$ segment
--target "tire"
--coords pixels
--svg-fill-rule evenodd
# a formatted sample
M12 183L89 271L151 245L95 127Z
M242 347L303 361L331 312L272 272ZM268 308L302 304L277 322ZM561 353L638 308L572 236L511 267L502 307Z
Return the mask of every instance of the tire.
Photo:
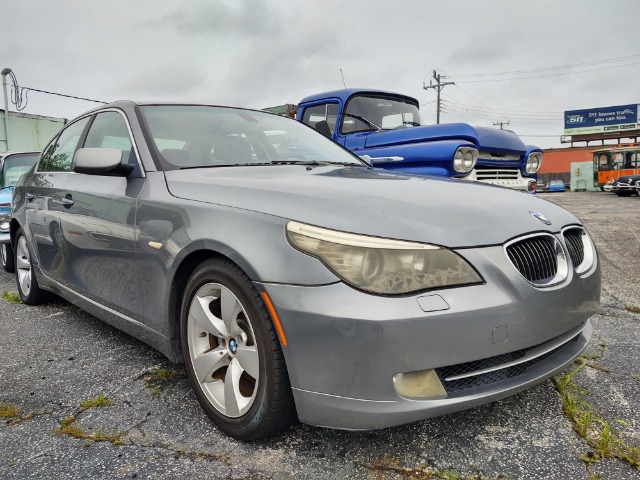
M14 273L15 269L15 261L13 249L11 243L0 245L0 254L3 268L6 272L10 273Z
M244 272L229 260L218 258L204 261L192 274L186 286L181 311L181 339L187 374L200 404L216 425L229 435L240 440L249 441L267 437L279 432L297 420L291 388L281 346L272 321L260 295Z
M38 284L35 274L32 262L33 255L29 247L23 230L19 229L16 236L15 247L15 276L19 295L23 303L30 305L38 305L46 302L50 300L51 294L41 289Z

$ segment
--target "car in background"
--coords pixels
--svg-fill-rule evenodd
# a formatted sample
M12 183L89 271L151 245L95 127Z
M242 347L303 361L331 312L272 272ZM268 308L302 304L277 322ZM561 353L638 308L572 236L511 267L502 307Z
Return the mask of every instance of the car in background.
M638 195L638 186L640 186L640 175L623 175L612 181L611 185L612 189L611 188L612 192L619 196L625 196Z
M10 243L9 226L13 188L21 176L29 170L34 165L38 158L40 152L11 152L0 154L0 247L1 261L3 269L12 274L14 270L14 257L12 247Z
M602 191L610 193L613 193L613 184L614 180L612 179L611 179L607 181L601 188Z
M548 184L546 188L546 192L565 192L566 188L564 182L561 180L551 180Z
M30 306L45 301L51 291L159 350L173 361L183 362L200 406L225 433L246 441L270 436L297 420L319 426L346 429L385 428L469 408L508 396L541 382L570 365L588 343L592 330L589 318L599 309L601 274L595 247L581 221L563 208L530 195L491 185L377 169L306 124L265 112L217 106L120 101L94 109L69 122L46 147L34 168L22 177L15 189L10 231L17 258L16 281L21 300ZM282 137L295 139L296 148L283 152Z

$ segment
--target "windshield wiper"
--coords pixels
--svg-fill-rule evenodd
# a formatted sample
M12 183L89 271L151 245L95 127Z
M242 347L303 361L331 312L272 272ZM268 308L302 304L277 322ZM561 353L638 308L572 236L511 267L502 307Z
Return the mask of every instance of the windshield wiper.
M320 163L314 160L304 159L296 159L290 158L292 159L287 159L273 160L268 164L277 165L319 165Z
M345 113L345 116L348 116L361 121L365 123L376 130L382 130L382 128L381 128L372 122L361 116L349 113Z
M330 165L353 166L362 166L362 164L358 162L347 162L333 161L323 160L319 161L306 159L307 160L295 160L291 159L289 160L286 159L282 160L275 160L271 162L271 164L278 165L313 165L317 166L322 165Z
M258 163L245 163L223 164L218 164L198 165L192 166L180 167L179 170L183 170L201 168L214 168L229 167L252 166L267 166L272 163L266 162L260 162Z

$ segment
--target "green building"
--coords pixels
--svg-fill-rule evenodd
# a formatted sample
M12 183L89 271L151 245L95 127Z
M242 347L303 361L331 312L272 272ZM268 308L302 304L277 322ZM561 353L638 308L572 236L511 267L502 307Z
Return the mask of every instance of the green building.
M9 111L8 132L5 128L5 119L4 110L0 108L0 153L8 151L41 151L46 145L49 140L66 124L67 120L62 118L47 117L43 116Z

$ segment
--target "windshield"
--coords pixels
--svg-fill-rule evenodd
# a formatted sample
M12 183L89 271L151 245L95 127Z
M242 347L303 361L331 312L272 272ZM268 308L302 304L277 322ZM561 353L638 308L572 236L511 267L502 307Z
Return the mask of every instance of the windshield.
M16 185L21 176L29 170L36 162L39 156L39 153L26 153L22 154L14 154L6 156L2 165L2 169L0 172L0 188L3 188Z
M420 116L418 108L415 104L402 98L367 95L358 95L351 98L347 104L341 127L341 133L350 133L375 130L387 130L420 126Z
M330 163L365 166L364 162L321 134L297 121L268 113L221 107L172 105L144 106L142 110L155 145L160 153L164 170L203 167Z

